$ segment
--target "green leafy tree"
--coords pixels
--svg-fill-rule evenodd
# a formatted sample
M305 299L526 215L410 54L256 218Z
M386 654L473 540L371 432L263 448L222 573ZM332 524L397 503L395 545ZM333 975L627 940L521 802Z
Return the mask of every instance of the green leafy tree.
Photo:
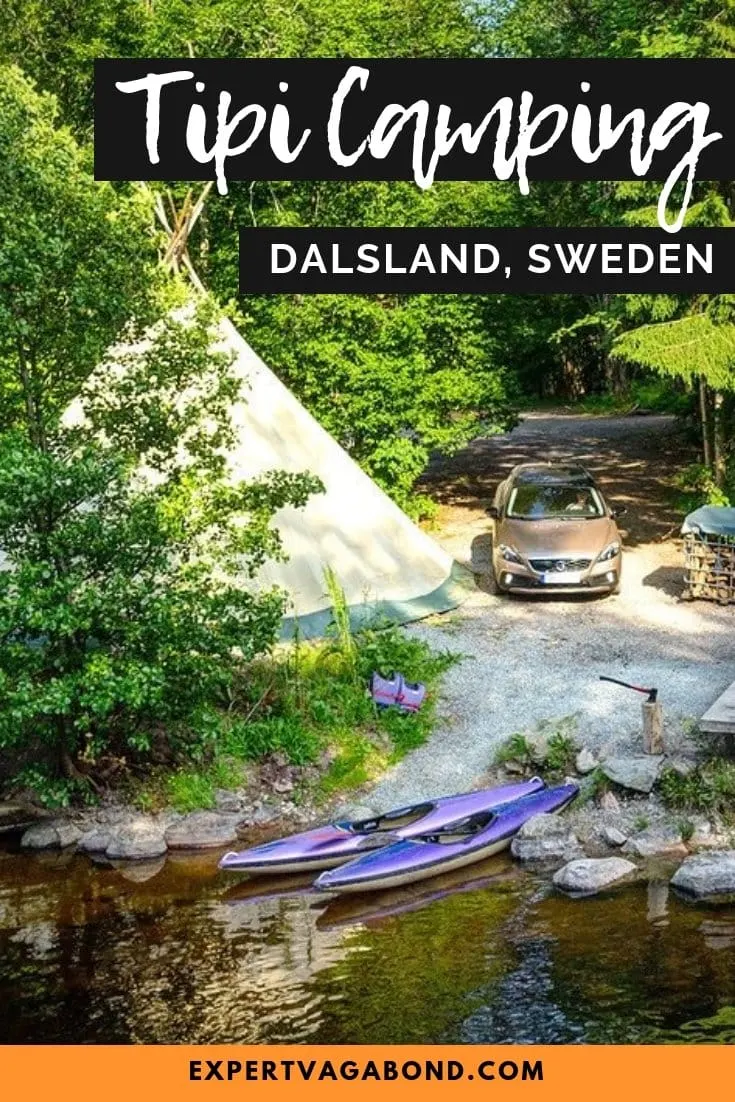
M382 300L332 297L326 302L254 300L245 302L249 338L304 403L388 492L415 514L425 505L411 490L432 449L454 449L479 432L508 425L508 364L524 358L499 346L486 324L484 303L470 296L440 302L394 296ZM72 19L60 0L44 5L16 5L1 50L26 66L47 87L59 93L66 117L80 136L89 137L91 113L82 90L94 53L152 56L472 56L482 52L487 35L482 5L459 0L410 0L399 6L391 0L371 0L358 6L343 0L313 0L288 7L274 0L186 0L124 0L116 17L113 5L101 5L102 19L95 25L88 0L81 0ZM304 225L370 225L502 224L508 187L450 184L424 195L411 183L232 183L226 200L211 195L189 245L205 284L224 302L235 297L237 286L237 225L246 223ZM520 329L511 322L503 328L510 337ZM174 196L181 201L186 185L174 187Z
M428 504L412 490L433 449L448 453L489 428L511 423L504 373L492 366L492 349L479 312L458 296L412 296L405 301L357 296L318 296L295 298L254 299L249 302L249 325L254 343L280 376L299 393L324 426L407 511L417 516Z
M280 554L279 537L270 525L274 512L284 504L301 505L319 485L311 476L275 472L251 484L236 480L224 459L233 433L229 414L240 388L229 357L217 347L217 314L208 300L148 325L157 308L172 306L174 286L159 287L149 213L138 193L122 194L93 181L71 136L55 126L53 101L38 95L16 69L0 73L0 394L0 747L36 753L78 783L84 771L91 782L104 755L146 754L155 735L171 749L197 749L240 661L267 650L277 634L284 605L282 592L255 590L248 581L268 557Z

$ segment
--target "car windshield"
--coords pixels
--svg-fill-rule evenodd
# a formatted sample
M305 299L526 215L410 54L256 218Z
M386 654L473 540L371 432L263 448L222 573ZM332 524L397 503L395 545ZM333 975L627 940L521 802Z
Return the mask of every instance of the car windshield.
M605 512L600 496L594 488L557 485L522 484L514 487L510 494L507 511L507 517L518 519L546 519L553 518L576 519L590 519L604 516Z

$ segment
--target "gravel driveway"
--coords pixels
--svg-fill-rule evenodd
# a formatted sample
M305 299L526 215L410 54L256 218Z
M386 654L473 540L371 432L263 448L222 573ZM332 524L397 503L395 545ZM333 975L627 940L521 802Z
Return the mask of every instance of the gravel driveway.
M446 675L438 728L428 743L404 759L367 794L366 802L378 809L473 786L492 762L496 749L511 733L531 729L540 721L577 714L579 740L594 749L640 750L640 696L599 681L600 673L658 687L667 722L667 746L674 750L686 744L686 731L735 677L732 635L735 610L703 602L682 602L680 549L672 530L679 526L668 489L676 468L692 460L670 417L601 418L532 414L507 436L476 441L463 452L428 472L427 487L441 502L438 537L459 560L472 565L479 584L462 608L408 629L437 647L451 649L467 657ZM625 502L629 510L621 594L608 599L495 597L487 591L488 523L483 511L495 486L512 464L525 460L578 457L595 472L610 500Z

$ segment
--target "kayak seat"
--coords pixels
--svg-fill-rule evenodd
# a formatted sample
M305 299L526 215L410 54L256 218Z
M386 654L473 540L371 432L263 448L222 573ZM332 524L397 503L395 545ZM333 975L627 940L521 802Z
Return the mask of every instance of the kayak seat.
M448 825L429 835L422 835L421 840L428 841L437 844L455 844L461 842L468 842L485 829L497 818L497 813L492 811L478 813Z
M378 832L371 834L367 834L364 838L360 840L358 852L363 853L375 849L382 849L387 845L396 843L402 840L399 836L386 832Z
M434 807L434 803L429 802L400 809L372 819L356 821L351 824L352 833L370 833L383 830L395 830L408 826L426 816Z

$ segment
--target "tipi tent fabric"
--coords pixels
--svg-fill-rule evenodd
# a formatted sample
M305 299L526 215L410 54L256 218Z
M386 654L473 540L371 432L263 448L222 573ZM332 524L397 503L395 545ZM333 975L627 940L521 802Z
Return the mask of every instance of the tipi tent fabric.
M287 592L289 601L281 636L289 639L298 631L303 638L322 637L332 618L324 571L330 567L346 597L353 627L377 617L403 623L455 607L466 595L467 571L459 565L396 506L317 422L251 348L227 318L219 322L222 346L234 355L233 369L243 381L243 397L231 411L238 441L228 457L233 476L249 479L271 470L307 471L320 477L326 492L313 495L302 510L290 507L278 511L274 519L287 559L267 562L256 577L255 585L278 586ZM66 420L71 423L83 415L83 403L78 399L67 409Z
M402 623L454 607L463 599L466 574L439 545L421 530L385 494L318 423L250 347L227 318L220 323L225 346L235 354L234 369L244 382L244 399L232 410L238 440L230 455L232 473L249 479L269 470L308 471L320 477L326 492L313 495L303 509L283 508L273 520L281 536L288 561L267 563L256 580L266 585L278 585L288 592L290 602L282 634L288 638L297 630L304 637L322 636L331 618L324 573L330 567L344 591L354 624L378 616Z

